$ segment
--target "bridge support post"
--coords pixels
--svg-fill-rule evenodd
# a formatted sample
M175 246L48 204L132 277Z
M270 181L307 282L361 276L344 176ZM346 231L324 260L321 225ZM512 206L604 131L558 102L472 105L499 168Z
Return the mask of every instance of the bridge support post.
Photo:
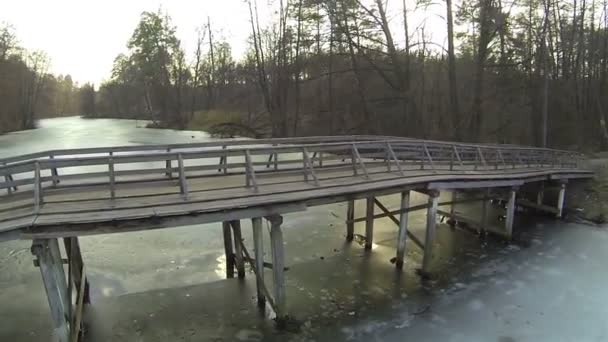
M405 191L401 193L400 215L399 222L398 238L396 260L396 268L400 270L403 268L404 258L406 250L407 227L408 225L408 212L405 211L405 209L409 208L410 196L410 191Z
M542 205L544 200L544 182L540 182L537 194L536 203L538 205Z
M69 237L64 239L64 244L68 260L69 270L73 280L76 289L80 289L82 287L84 290L83 296L83 300L84 304L90 304L90 296L89 283L85 273L84 275L84 264L78 239L77 237ZM84 284L81 283L84 278Z
M455 208L457 199L458 198L456 189L452 189L451 192L451 202L450 206L449 217L447 222L452 229L456 228L457 221Z
M255 260L256 278L257 300L259 307L265 307L266 297L263 289L264 285L264 250L263 245L262 224L262 220L261 216L256 218L252 218L252 225L254 245Z
M272 216L267 218L271 224L270 238L271 244L273 271L273 285L275 306L277 323L280 325L284 323L287 317L286 306L286 295L284 269L285 264L284 255L283 235L281 225L283 222L282 216Z
M436 222L437 209L438 205L439 193L438 191L433 191L429 193L427 215L426 230L426 234L425 238L423 259L422 266L422 275L428 275L429 273L430 267L432 259L432 255L433 243L435 238Z
M558 218L562 218L565 199L566 183L562 182L558 185L560 186L558 196L556 217Z
M234 256L233 249L232 234L230 226L230 222L224 221L226 222L222 222L223 233L224 245L226 264L226 278L234 278Z
M488 223L487 221L489 198L490 190L489 188L484 191L484 195L482 201L481 221L480 222L480 232L478 233L482 234L486 232Z
M33 255L36 256L36 261L40 269L48 300L53 323L53 333L58 342L68 342L70 337L70 312L71 300L68 296L68 289L59 246L57 239L37 239L33 241L31 249Z
M372 250L373 241L374 219L374 198L375 197L371 196L366 199L366 233L365 250Z
M505 226L506 236L509 240L512 238L514 218L515 213L516 197L517 189L518 188L514 187L509 190L508 199L506 210L505 221Z
M235 265L236 264L238 278L245 278L245 264L243 255L242 240L242 236L240 220L234 220L229 222L232 227L234 239Z
M352 242L354 237L354 228L355 224L354 220L355 212L355 200L349 200L347 206L347 211L346 226L347 230L346 239L348 242Z

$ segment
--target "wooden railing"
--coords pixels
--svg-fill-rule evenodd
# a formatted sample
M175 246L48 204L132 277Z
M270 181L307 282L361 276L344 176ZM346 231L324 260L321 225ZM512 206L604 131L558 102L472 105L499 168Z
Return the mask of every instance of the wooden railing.
M10 196L27 191L33 191L35 211L39 209L44 200L44 189L48 187L73 187L93 185L107 185L110 190L110 198L115 198L118 183L176 179L182 196L188 197L188 179L197 177L243 175L243 185L255 192L259 190L260 182L258 178L270 174L301 174L303 180L315 186L320 186L319 171L352 169L352 175L367 178L378 172L394 172L403 175L410 171L443 172L529 168L576 168L583 156L576 152L505 145L481 145L394 138L388 137L350 136L346 137L317 137L253 140L228 140L204 143L142 146L130 146L49 151L2 159L0 169L0 189Z

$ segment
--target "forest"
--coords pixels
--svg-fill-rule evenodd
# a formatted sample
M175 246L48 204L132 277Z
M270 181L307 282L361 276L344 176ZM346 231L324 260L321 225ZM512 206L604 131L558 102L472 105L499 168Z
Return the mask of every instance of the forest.
M218 34L211 19L202 16L194 53L186 53L168 12L143 12L123 54L116 56L111 76L96 89L89 83L77 88L67 77L55 77L46 73L44 54L23 51L11 43L12 32L4 28L0 41L0 131L33 127L34 116L80 114L89 117L133 118L150 120L153 127L212 130L230 123L242 135L279 137L307 135L376 134L476 142L507 143L587 150L599 150L608 146L605 111L608 106L608 0L416 0L275 0L272 4L248 0L243 2L250 15L250 34L246 55L234 57L228 41ZM270 22L259 21L260 6L275 6ZM443 25L428 27L421 16L439 16ZM432 32L444 31L445 40L435 40Z
M36 128L36 118L76 115L82 114L81 105L85 99L91 99L94 94L93 86L88 83L80 86L73 81L70 75L53 75L48 72L51 61L44 51L29 51L19 46L17 34L11 25L0 23L0 133Z

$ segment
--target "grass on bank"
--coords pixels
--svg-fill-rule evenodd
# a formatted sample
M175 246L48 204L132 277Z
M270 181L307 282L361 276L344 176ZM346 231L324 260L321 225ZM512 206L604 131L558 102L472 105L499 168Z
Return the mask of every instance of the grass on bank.
M242 123L242 114L238 112L219 110L209 110L207 111L196 111L191 121L188 123L187 128L189 130L193 130L208 131L217 125L227 123Z

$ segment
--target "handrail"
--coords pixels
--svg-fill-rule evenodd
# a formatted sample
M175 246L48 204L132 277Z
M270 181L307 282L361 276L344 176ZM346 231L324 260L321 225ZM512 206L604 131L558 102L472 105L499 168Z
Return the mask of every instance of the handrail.
M126 145L109 147L67 149L56 149L3 158L0 158L0 164L9 164L43 158L49 158L61 156L73 156L91 154L137 152L203 148L229 146L261 145L268 144L304 144L308 142L319 143L327 142L380 141L392 141L404 143L418 143L437 146L452 146L476 148L496 148L524 150L561 152L564 153L570 153L583 156L580 153L566 150L553 149L514 145L478 144L419 139L388 136L377 136L355 135L353 136L330 136L308 137L261 139L244 139L218 140L210 142L143 145Z
M188 194L186 173L192 171L206 171L215 170L224 174L245 174L247 183L257 192L256 172L291 171L302 172L305 178L309 175L319 184L313 168L314 158L309 158L308 151L326 153L326 163L335 155L334 161L341 158L344 166L352 163L354 176L359 166L365 177L370 178L366 164L372 164L373 160L382 159L389 173L392 160L401 175L408 162L421 169L430 168L435 172L438 168L449 166L448 170L454 170L455 157L462 170L469 166L488 168L488 158L496 158L495 169L499 166L499 159L502 168L537 165L537 167L576 168L581 155L576 152L494 145L490 146L477 145L438 143L413 139L371 139L359 136L359 140L339 140L346 137L324 137L303 139L309 143L264 145L260 142L295 141L297 139L257 140L247 140L248 144L243 146L233 145L236 141L223 141L205 145L219 147L212 150L182 150L162 145L160 152L148 149L151 146L130 146L131 152L137 152L136 148L143 148L140 153L116 155L116 151L109 151L107 156L86 156L75 158L78 154L67 156L52 150L48 158L34 159L15 162L0 167L0 179L4 178L4 182L0 182L0 189L6 189L9 196L17 186L38 183L41 196L42 183L51 181L53 186L58 186L59 182L70 179L90 179L104 177L108 180L111 191L111 198L115 198L116 177L139 174L162 174L170 179L175 172L179 175L180 192L187 198ZM109 172L88 171L66 175L60 175L58 170L63 168L104 165ZM166 164L161 168L141 168L134 170L114 170L118 164L161 162ZM252 162L252 156L269 155L274 156L274 170L256 170L255 166L267 166L267 162ZM201 160L219 158L219 163L188 166L183 165L186 160ZM278 160L278 155L295 154L302 156L295 159ZM29 178L14 179L13 175L25 173L35 174ZM228 163L228 157L246 158L244 161ZM40 174L43 170L51 170L51 176L47 177ZM351 154L351 163L344 163L344 156ZM202 144L175 144L185 148ZM173 167L172 160L177 161L177 168ZM107 148L94 149L106 152ZM288 166L299 162L299 166ZM78 151L89 151L93 149L83 149ZM327 142L318 142L325 139L329 138Z

